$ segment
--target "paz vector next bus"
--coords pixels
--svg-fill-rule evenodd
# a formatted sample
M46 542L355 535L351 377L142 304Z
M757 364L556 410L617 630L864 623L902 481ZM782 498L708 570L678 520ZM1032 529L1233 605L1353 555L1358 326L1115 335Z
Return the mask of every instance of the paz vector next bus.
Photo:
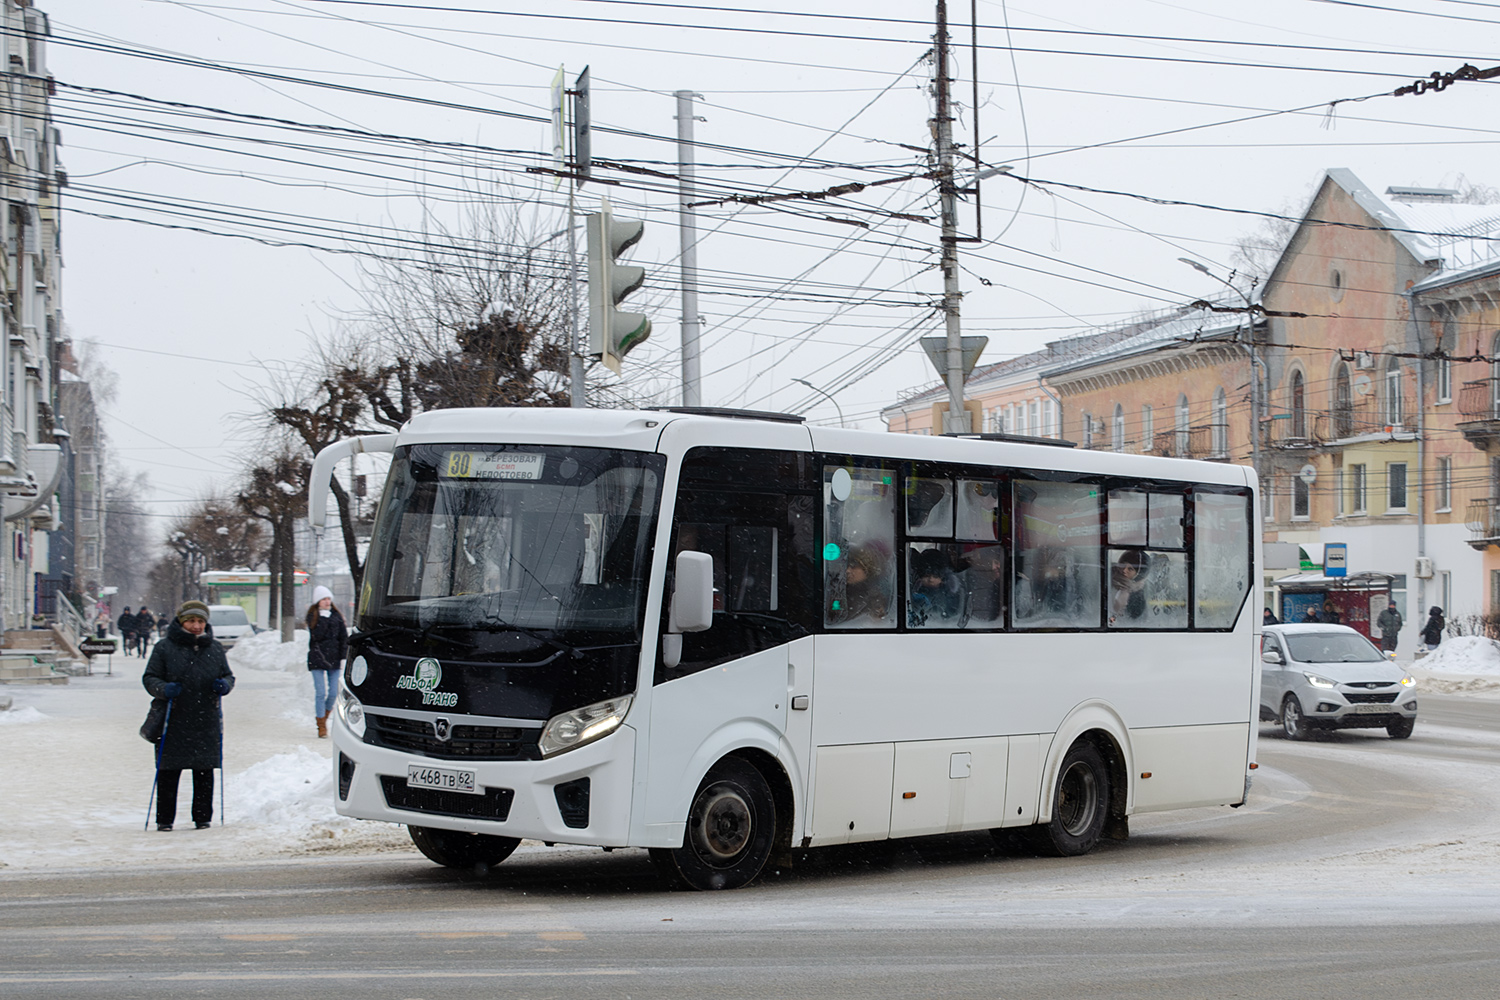
M645 849L670 877L698 889L742 887L791 849L983 829L1062 855L1086 854L1102 836L1123 839L1136 812L1244 802L1257 733L1258 503L1254 473L1242 466L1075 450L1039 443L861 432L809 426L796 417L703 410L455 409L420 414L397 433L343 440L317 455L309 505L315 527L326 521L329 475L351 453L390 452L333 729L339 813L406 825L417 848L438 864L460 867L500 863L522 840Z

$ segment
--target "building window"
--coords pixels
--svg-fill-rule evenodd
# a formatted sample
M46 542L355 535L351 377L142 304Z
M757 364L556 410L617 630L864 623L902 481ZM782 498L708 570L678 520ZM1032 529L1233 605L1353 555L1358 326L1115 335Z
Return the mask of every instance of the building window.
M1385 376L1385 424L1390 427L1399 429L1403 425L1405 413L1404 404L1404 384L1403 375L1398 361L1393 361Z
M1125 421L1121 404L1116 404L1112 415L1111 442L1113 450L1118 453L1124 451L1125 441Z
M1212 452L1215 457L1226 457L1228 453L1228 434L1227 401L1224 389L1220 386L1215 392L1213 399L1212 428Z
M1007 432L1012 433L1017 433L1016 414L1016 409L1013 403L1006 407L1004 419L1004 426Z
M1083 437L1083 448L1088 449L1093 448L1093 422L1092 415L1086 411L1081 414Z
M83 562L85 567L94 567L97 563L97 543L93 542L85 542L83 549L84 557Z
M1178 457L1186 457L1188 453L1190 436L1189 426L1190 416L1189 404L1186 395L1180 393L1176 410L1176 423L1175 430L1176 434L1175 453Z
M1293 373L1291 381L1291 412L1292 422L1291 437L1299 439L1307 438L1307 428L1305 404L1305 379L1303 374L1300 370Z
M1337 438L1351 437L1356 431L1353 393L1350 367L1345 363L1340 363L1335 375L1333 410L1334 433Z
M1387 512L1404 512L1407 507L1407 492L1406 483L1407 463L1387 463L1387 479L1388 493Z
M1292 520L1306 520L1310 518L1310 485L1299 475L1292 478L1293 505Z
M1435 485L1436 507L1438 511L1447 511L1451 509L1452 458L1438 458L1437 463L1437 481Z
M1153 414L1151 405L1143 405L1141 411L1141 446L1139 450L1143 453L1149 453L1153 448L1154 439L1153 428Z
M78 495L78 511L82 520L93 520L96 515L95 494L91 492L80 492Z
M1346 483L1345 470L1339 469L1336 473L1335 506L1335 517L1343 517L1346 513Z
M1448 321L1437 346L1440 355L1435 365L1436 387L1436 402L1441 403L1451 402L1452 397L1451 384L1451 361L1447 356L1448 347L1452 342L1449 336L1449 328L1452 321Z
M1355 464L1350 467L1351 479L1351 512L1356 515L1364 515L1367 510L1367 466L1363 464Z
M1452 611L1451 572L1447 571L1442 571L1438 573L1439 581L1440 606L1444 609L1445 613L1451 615Z

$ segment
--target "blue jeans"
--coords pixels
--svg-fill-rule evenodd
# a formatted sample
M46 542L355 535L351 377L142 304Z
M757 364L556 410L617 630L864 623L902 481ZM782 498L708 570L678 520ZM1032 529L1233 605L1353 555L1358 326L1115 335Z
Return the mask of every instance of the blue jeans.
M332 710L337 693L340 670L330 670L314 669L309 672L312 674L315 692L314 697L314 714L319 717L329 714Z

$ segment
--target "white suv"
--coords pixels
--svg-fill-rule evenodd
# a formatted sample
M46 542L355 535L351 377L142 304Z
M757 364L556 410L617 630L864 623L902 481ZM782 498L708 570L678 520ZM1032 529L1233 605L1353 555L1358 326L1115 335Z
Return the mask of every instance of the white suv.
M1391 738L1403 739L1411 735L1418 710L1413 678L1353 628L1330 624L1288 624L1265 626L1262 647L1261 720L1280 722L1287 738L1306 740L1314 729L1353 728L1385 728Z

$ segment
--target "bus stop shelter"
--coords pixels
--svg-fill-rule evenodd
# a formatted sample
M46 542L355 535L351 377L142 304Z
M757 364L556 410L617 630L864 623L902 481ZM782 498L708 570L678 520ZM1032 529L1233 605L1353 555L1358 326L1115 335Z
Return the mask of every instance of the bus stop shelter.
M1286 623L1305 622L1308 610L1316 609L1319 621L1334 622L1352 627L1368 638L1378 641L1379 633L1373 623L1390 602L1393 575L1375 572L1361 572L1342 577L1330 577L1317 570L1289 575L1273 581L1278 594L1279 616Z

